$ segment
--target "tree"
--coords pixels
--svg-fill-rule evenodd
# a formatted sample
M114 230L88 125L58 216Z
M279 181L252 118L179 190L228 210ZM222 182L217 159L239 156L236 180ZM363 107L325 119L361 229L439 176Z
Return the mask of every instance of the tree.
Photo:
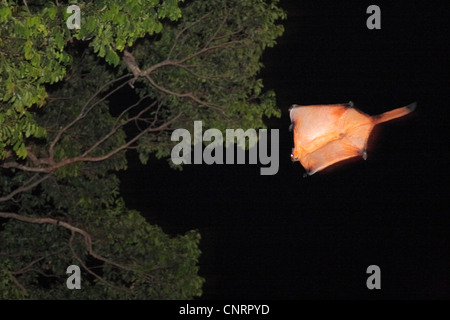
M67 2L23 1L2 0L0 10L0 22L4 25L0 32L0 216L3 220L0 231L0 298L75 298L184 299L200 296L203 280L198 274L199 233L194 230L172 239L158 227L150 224L137 212L127 209L119 193L119 181L113 172L126 169L126 151L135 148L144 164L152 153L161 158L167 158L174 143L170 139L171 129L192 128L194 120L203 120L203 127L226 128L264 128L263 117L279 116L273 91L264 91L259 75L263 50L273 45L284 29L276 22L286 16L275 1L251 0L204 1L152 0L78 1L82 16L80 30L68 30L65 24ZM82 267L83 290L68 290L65 285L67 267L73 263ZM118 107L111 104L127 87L127 104Z

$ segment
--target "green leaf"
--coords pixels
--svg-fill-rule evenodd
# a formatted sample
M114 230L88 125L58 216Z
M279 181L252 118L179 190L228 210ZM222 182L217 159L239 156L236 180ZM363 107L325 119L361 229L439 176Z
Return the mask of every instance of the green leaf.
M11 15L12 12L10 7L6 6L0 8L0 23L6 22Z
M120 59L118 55L112 48L108 47L107 49L107 53L105 58L108 63L114 66L117 66L120 61Z
M25 59L30 60L33 56L32 43L29 39L28 41L26 41L24 48Z

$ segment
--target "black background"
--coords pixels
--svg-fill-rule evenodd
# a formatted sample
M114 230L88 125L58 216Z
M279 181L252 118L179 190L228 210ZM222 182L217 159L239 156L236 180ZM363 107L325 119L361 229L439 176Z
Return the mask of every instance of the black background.
M449 193L448 180L449 151L448 116L449 70L443 63L448 60L449 6L425 1L421 3L348 1L281 1L281 6L288 12L288 19L283 21L286 31L276 47L266 50L263 61L265 66L261 75L267 90L274 89L277 94L277 105L282 111L282 119L268 119L268 129L280 129L280 166L278 174L271 176L260 176L260 165L189 165L181 172L169 169L166 161L153 160L146 166L140 165L136 156L129 154L130 169L120 174L122 192L129 208L138 209L153 223L174 235L198 228L202 236L201 245L200 273L205 279L203 299L449 299ZM307 178L302 178L304 171L300 164L289 161L293 143L288 112L290 105L341 103L353 100L356 107L369 114L374 115L417 101L419 106L412 115L377 126L371 137L366 162L361 159L338 165ZM381 30L368 30L366 9L372 3L381 7ZM366 268L373 264L381 267L381 290L368 290Z

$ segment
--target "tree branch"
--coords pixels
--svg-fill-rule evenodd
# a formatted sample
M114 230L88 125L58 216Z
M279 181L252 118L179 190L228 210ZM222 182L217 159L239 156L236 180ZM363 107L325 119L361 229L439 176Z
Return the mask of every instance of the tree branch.
M77 259L83 267L87 271L101 281L112 287L123 290L130 293L128 290L114 286L96 274L86 266L82 259L77 255L72 246L75 234L79 234L83 237L86 250L92 257L98 260L111 265L119 269L125 270L137 273L139 275L150 281L151 281L155 278L151 275L110 260L95 252L92 245L93 243L91 235L86 231L70 224L64 221L46 217L44 218L32 217L20 215L16 213L4 212L0 212L0 218L13 219L24 222L36 224L50 224L62 227L71 231L71 236L69 240L69 247L75 259ZM34 261L32 264L36 263L38 261ZM155 270L159 268L161 267L155 267Z
M139 112L136 116L130 118L123 122L119 124L118 123L124 115L132 109L140 104L147 96L141 99L135 104L131 106L122 112L117 118L112 128L109 133L107 133L104 137L100 139L81 155L81 157L85 157L90 153L93 151L100 145L106 141L116 133L119 129L123 127L127 124L137 120L141 119L141 115L147 111L153 106L156 104L156 101L151 104L146 108L145 108Z
M31 182L34 178L38 176L38 174L36 174L26 183L16 189L9 194L0 198L0 203L5 202L12 199L15 196L20 193L22 193L31 189L35 187L44 181L51 177L52 173L50 172L39 179L32 183Z
M171 55L173 52L177 44L179 39L183 33L184 33L189 29L198 24L204 21L204 20L213 13L209 12L208 12L199 19L195 21L178 32L178 34L176 35L172 46L167 57L167 60L170 60Z
M39 258L34 260L26 266L22 268L21 269L14 272L15 275L26 273L33 265L42 260L46 257L42 256Z
M100 87L87 101L82 108L78 116L71 122L59 131L54 139L51 143L49 149L49 159L52 160L54 159L54 149L56 145L61 138L61 137L66 131L72 127L79 121L85 117L95 106L103 101L112 94L125 85L123 84L112 90L106 95L97 101L85 112L87 107L96 96L100 94L103 90L116 82L120 81L131 76L129 73L125 75L120 77L112 80Z
M13 281L20 290L26 295L28 295L28 293L25 287L20 283L16 277L17 276L12 276L12 279Z
M72 243L74 239L75 235L75 231L72 231L70 239L68 244L73 256L88 273L92 275L103 283L115 289L117 289L123 291L127 293L132 293L128 290L120 287L118 287L110 283L102 277L97 274L90 269L79 256L78 256L73 248Z
M128 149L146 133L165 130L182 115L181 111L179 114L157 127L149 126L127 142L106 154L100 156L90 157L87 155L96 148L91 147L81 155L76 157L65 159L51 165L44 167L31 167L19 164L15 162L8 162L1 165L4 168L14 168L29 172L35 172L37 173L28 181L7 195L0 198L0 203L10 200L16 195L27 191L37 186L44 181L51 177L54 171L67 165L80 162L100 162L109 159L121 151ZM109 133L104 136L101 140L96 142L94 146L104 142L118 130L118 128L139 118L143 112L147 111L152 105L143 110L135 117L133 117L123 123L118 127L114 125ZM31 183L38 175L38 173L47 173L39 179Z
M28 0L23 0L23 2L25 6L28 13L31 13L28 6L27 1Z
M201 105L223 112L222 108L216 105L209 103L198 98L191 93L177 93L158 85L148 74L144 77L158 90L171 95L181 98L188 98Z

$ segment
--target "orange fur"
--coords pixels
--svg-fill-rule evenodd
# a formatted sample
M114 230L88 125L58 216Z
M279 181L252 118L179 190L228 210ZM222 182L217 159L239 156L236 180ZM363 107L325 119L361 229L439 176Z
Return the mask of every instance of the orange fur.
M384 113L378 116L370 116L354 108L352 104L348 104L301 106L293 105L290 111L290 115L294 130L294 148L291 156L293 161L300 161L302 165L307 171L308 174L311 175L333 164L353 157L361 156L366 160L367 154L366 152L368 139L373 128L376 124L394 119L408 114L415 109L416 104L414 103L408 106L392 110Z

